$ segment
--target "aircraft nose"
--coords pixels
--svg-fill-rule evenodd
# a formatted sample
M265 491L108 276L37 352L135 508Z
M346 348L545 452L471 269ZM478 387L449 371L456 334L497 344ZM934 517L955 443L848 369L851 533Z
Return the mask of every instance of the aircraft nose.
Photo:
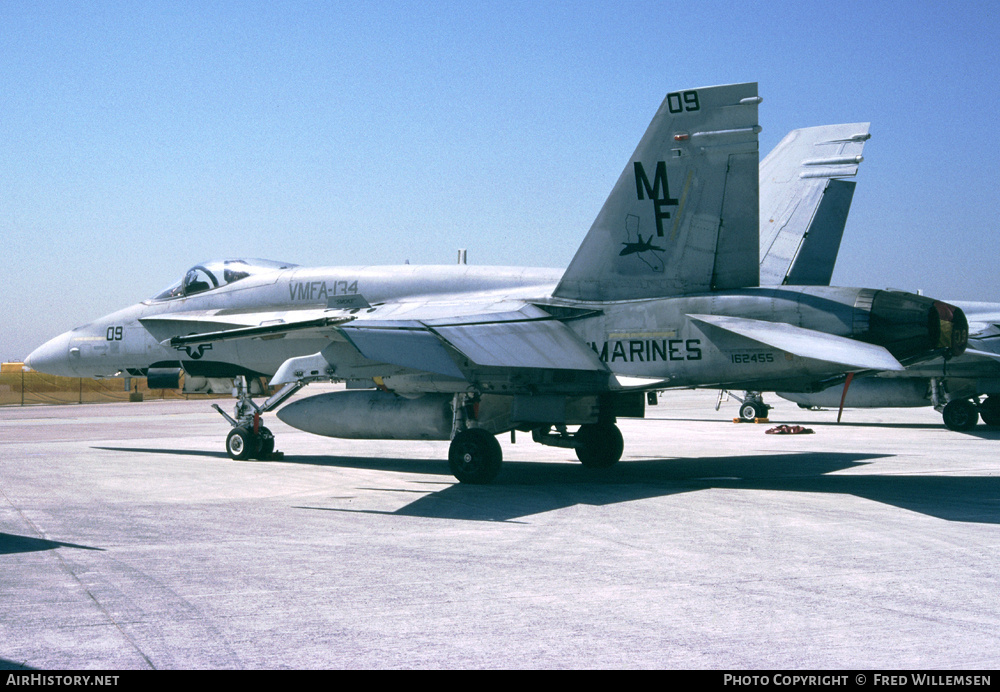
M73 370L70 349L70 334L67 332L52 339L36 349L25 359L25 365L36 371L52 375L72 377L76 377L77 373Z

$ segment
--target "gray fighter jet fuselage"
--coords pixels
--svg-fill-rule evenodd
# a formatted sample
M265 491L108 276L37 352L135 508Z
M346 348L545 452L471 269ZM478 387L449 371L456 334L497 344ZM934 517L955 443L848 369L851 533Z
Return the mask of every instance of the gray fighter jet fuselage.
M643 378L660 387L712 386L755 381L784 382L792 389L812 389L831 368L818 359L794 354L794 343L783 343L786 351L765 344L766 334L745 333L715 319L728 314L749 321L780 323L860 342L830 341L831 359L839 348L859 367L893 366L885 354L863 342L876 342L900 361L922 354L930 311L936 301L891 292L831 287L773 287L608 303L559 299L551 296L562 271L536 268L410 265L348 268L299 268L288 264L203 293L148 300L67 332L36 350L28 359L29 367L64 376L103 377L145 376L149 369L177 369L198 377L274 377L287 360L325 351L336 354L336 379L367 381L376 376L399 393L464 391L469 386L460 366L448 363L395 365L358 357L355 340L338 335L366 329L403 329L412 314L438 330L454 329L464 321L453 317L455 306L477 303L487 312L468 324L526 324L550 322L561 325L553 336L572 336L580 343L567 353L556 340L524 362L523 367L601 373L596 379L567 377L552 386L575 394L614 389L613 378ZM482 385L491 380L510 393L530 394L540 373L501 373L481 374ZM909 316L913 333L898 339L892 332L875 332L872 324L888 319L897 326ZM340 330L326 334L316 328L335 324ZM330 307L338 302L359 304L353 307ZM520 312L513 321L505 306ZM255 261L229 260L252 266Z

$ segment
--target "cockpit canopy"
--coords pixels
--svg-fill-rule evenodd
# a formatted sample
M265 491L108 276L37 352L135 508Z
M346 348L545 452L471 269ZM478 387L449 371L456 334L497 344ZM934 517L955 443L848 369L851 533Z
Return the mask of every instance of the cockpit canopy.
M196 265L187 271L183 278L155 296L152 300L157 301L170 300L189 296L208 291L233 283L252 275L299 266L294 264L260 259L229 259L207 262Z

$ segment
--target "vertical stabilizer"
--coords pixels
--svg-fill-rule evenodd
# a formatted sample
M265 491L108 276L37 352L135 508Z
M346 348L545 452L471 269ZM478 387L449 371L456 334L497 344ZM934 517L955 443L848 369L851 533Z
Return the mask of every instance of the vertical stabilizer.
M856 182L830 178L825 185L820 203L792 264L784 280L784 284L800 286L811 285L829 287L856 185Z
M760 164L760 285L829 285L856 184L842 179L856 175L861 161L865 142L870 138L869 123L851 123L799 129L791 131Z
M758 196L757 83L748 83L686 90L668 93L565 273L554 294L559 297L584 300L621 300L670 296L758 285L759 272Z

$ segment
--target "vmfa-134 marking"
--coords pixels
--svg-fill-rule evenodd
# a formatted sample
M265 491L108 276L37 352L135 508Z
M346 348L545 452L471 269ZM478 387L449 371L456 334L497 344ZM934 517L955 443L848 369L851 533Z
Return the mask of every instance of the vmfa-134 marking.
M751 82L668 93L566 271L468 266L433 267L403 266L308 269L265 261L231 260L196 265L175 285L153 298L56 337L29 356L29 367L56 374L110 376L144 375L175 386L181 370L196 376L236 378L241 387L233 417L226 449L233 458L267 457L275 444L261 417L312 381L344 381L349 389L296 400L276 413L287 424L316 434L352 438L451 440L448 463L462 482L490 482L501 469L501 451L494 435L515 429L529 432L540 443L573 448L585 466L602 467L617 463L624 448L616 417L642 415L646 391L695 386L752 389L764 382L791 391L815 390L856 371L891 370L926 358L963 352L967 329L960 309L921 296L869 289L789 286L760 288L758 271L758 86ZM266 376L282 390L257 406L244 384L249 376Z

